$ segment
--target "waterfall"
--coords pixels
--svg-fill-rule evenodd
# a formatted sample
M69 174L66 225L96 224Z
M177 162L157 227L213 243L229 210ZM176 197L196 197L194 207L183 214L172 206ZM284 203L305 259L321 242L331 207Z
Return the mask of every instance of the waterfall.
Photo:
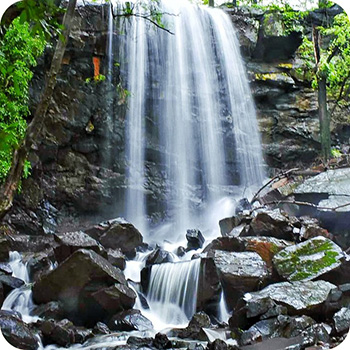
M157 211L164 212L175 241L188 228L204 222L207 215L205 211L224 197L247 195L246 190L259 185L264 176L262 155L254 106L234 29L228 15L222 10L193 5L189 0L136 1L133 12L139 15L114 23L119 33L118 44L114 46L114 57L119 60L122 80L129 94L126 117L125 144L128 182L125 207L122 213L145 234L149 231L147 218ZM149 17L149 7L156 7L161 15L161 20L167 31L158 28L144 17ZM121 10L129 2L119 1L117 10ZM159 183L153 183L155 174L160 178ZM149 196L156 191L158 196Z
M201 259L193 259L195 260L173 263L165 263L152 266L147 295L147 299L152 313L157 315L165 324L172 325L187 324L188 320L192 317L196 310L196 305L198 282Z
M19 312L22 316L23 320L28 323L37 321L39 317L30 316L32 310L35 306L32 299L32 293L30 285L28 285L30 282L28 271L26 264L22 262L22 257L19 253L14 251L15 252L10 252L9 264L13 272L13 277L19 278L25 282L25 285L19 288L13 290L6 298L1 309L9 311L15 311Z

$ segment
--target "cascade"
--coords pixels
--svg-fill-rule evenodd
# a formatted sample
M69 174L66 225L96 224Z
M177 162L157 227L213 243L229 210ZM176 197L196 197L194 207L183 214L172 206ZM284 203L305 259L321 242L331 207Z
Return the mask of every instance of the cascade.
M10 252L9 264L13 272L13 277L19 278L25 282L25 285L20 288L14 289L6 298L1 309L9 311L17 311L21 314L24 321L28 323L37 321L39 317L35 317L30 315L33 308L35 306L32 299L32 294L31 287L28 285L30 282L28 271L26 264L22 260L22 256L18 252L14 251L15 252Z
M171 232L173 241L183 237L184 229L204 223L208 215L222 198L247 196L249 191L262 182L264 175L262 155L254 106L233 26L228 15L223 10L193 5L189 0L161 0L157 2L151 1L135 2L134 12L140 15L125 20L114 22L110 33L118 31L118 43L108 46L114 50L109 58L118 61L123 84L129 93L125 124L125 157L128 168L126 175L128 182L125 199L125 208L120 208L120 214L136 225L144 235L151 231L148 220L156 212L162 212L164 216L163 224L168 223L168 229L155 231L154 240L159 241ZM167 31L160 29L142 17L149 16L145 3L150 7L158 6L157 10L162 14L161 19ZM116 4L117 10L123 7L124 0ZM222 211L216 219L222 218ZM155 181L155 173L160 180Z

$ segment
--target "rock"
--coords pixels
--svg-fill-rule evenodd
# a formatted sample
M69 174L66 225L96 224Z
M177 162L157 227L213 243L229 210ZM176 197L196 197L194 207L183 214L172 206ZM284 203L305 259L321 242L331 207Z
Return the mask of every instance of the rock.
M74 232L68 232L61 234L55 234L55 240L59 245L54 249L56 260L60 263L66 259L76 251L80 249L90 249L101 255L105 257L107 256L102 247L98 242L85 233L81 231Z
M164 263L169 262L173 262L173 259L172 254L160 248L157 248L151 253L147 256L146 262L146 266L151 265Z
M188 325L188 328L195 329L204 328L208 328L211 326L211 322L209 317L206 313L201 311L202 312L199 312L194 315L193 316Z
M131 257L135 255L135 249L142 244L143 238L140 232L139 232L131 223L115 223L100 237L99 241L105 248L109 248L113 249L120 248L126 256Z
M249 234L253 236L271 236L280 239L290 240L294 241L293 227L290 220L287 216L283 215L279 209L273 210L266 210L258 212L251 222L250 227Z
M228 346L225 341L224 341L220 339L216 339L216 340L212 342L208 342L206 349L207 350L227 350L228 348Z
M110 334L111 332L107 325L102 322L97 322L93 329L93 333L96 335L103 335Z
M50 271L52 268L52 262L50 258L51 257L54 259L52 250L50 250L46 252L35 253L29 257L25 257L26 264L28 271L30 281L35 281L40 278L41 275L46 273Z
M5 263L0 263L0 273L3 274L12 275L13 272L9 264Z
M244 212L244 211L248 211L252 209L252 208L251 204L247 198L243 198L238 201L238 202L235 209L235 215L238 215Z
M0 282L0 310L2 306L5 299L4 292L3 284Z
M64 318L64 311L61 303L59 302L53 301L46 304L39 305L34 308L32 312L33 312L33 315L37 316L44 319L50 319L59 320L63 318Z
M6 298L7 295L13 290L21 287L25 284L24 281L21 280L12 276L3 274L1 275L0 273L0 283L2 284L3 288L4 297Z
M221 290L221 285L217 269L215 264L213 258L201 258L200 272L198 281L197 298L197 310L203 310L209 312L217 309L217 306L220 298Z
M30 329L28 325L24 323L21 319L9 313L5 313L2 311L0 311L0 327L4 337L11 345L17 348L24 349L35 350L39 348L39 344L38 339L35 333Z
M266 299L270 299L276 303L287 307L289 315L297 315L302 314L313 317L316 314L322 314L325 318L326 316L325 304L330 293L337 286L325 281L320 280L318 281L311 281L283 282L270 285L260 291L248 293L244 294L245 308L247 315L257 316L257 303L266 303ZM263 306L262 310L267 311Z
M241 296L246 292L255 290L264 285L267 280L271 275L266 264L258 254L254 252L228 252L216 250L211 252L210 253L214 260L216 266L218 270L220 279L226 296L230 296L226 301L230 308L232 308L237 298Z
M121 269L122 270L124 270L126 266L126 258L124 254L122 253L121 249L107 249L107 259L112 265Z
M186 238L188 242L187 247L187 251L200 248L203 246L205 240L202 234L199 230L195 229L188 229L186 233Z
M350 308L346 307L344 307L333 316L334 328L336 334L344 334L348 332L350 325Z
M273 261L274 265L280 276L290 281L312 280L326 273L334 270L339 267L344 256L342 249L330 240L320 236L284 249L274 256Z
M112 317L108 324L110 329L116 331L135 331L133 330L141 331L145 331L153 328L152 323L147 318L143 316L139 310L128 310L117 314Z
M130 336L127 341L126 343L130 345L134 346L138 348L142 348L144 347L148 348L152 348L153 342L153 338L149 337L142 337L144 338L134 336Z
M181 257L185 255L186 251L187 250L183 247L181 246L177 248L176 255L179 257Z
M9 258L9 251L11 250L9 241L4 237L0 237L0 261L5 262L5 261L7 262Z
M168 338L166 334L158 333L155 336L153 343L154 347L155 347L160 350L164 349L168 349L172 348L172 346L171 342Z
M239 220L238 218L233 216L234 217L231 217L225 218L219 221L219 223L221 234L224 237L228 235L235 227L239 225Z
M114 314L120 311L130 309L134 306L135 302L136 296L135 292L125 284L115 283L114 285L108 288L105 288L91 294L91 295L100 306L109 314Z
M66 317L74 321L77 325L86 324L91 326L105 317L105 310L96 301L92 294L105 288L110 287L116 283L126 286L126 281L124 276L120 270L112 265L102 257L93 251L87 250L78 250L72 254L69 258L62 262L56 269L41 277L33 286L33 300L38 304L53 301L60 301L66 314Z
M52 235L38 236L21 235L17 234L8 235L9 239L10 247L9 249L12 251L17 251L21 253L26 252L37 253L52 249L56 247L57 245Z

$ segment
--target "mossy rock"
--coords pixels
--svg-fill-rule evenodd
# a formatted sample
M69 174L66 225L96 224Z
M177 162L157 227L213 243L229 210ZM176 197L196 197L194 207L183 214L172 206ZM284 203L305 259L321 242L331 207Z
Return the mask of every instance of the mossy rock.
M286 248L274 256L273 263L280 276L290 281L307 281L312 280L328 272L337 268L342 264L341 260L344 256L342 249L333 242L327 238L320 236L298 244Z

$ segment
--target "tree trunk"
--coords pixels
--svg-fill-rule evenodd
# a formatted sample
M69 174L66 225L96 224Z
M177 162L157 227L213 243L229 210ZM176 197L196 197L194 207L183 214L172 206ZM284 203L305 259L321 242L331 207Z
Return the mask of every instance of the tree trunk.
M64 29L63 34L63 40L58 40L52 61L45 88L40 101L35 112L34 117L27 129L25 137L18 149L14 151L11 168L8 174L5 182L0 189L0 218L1 220L12 206L14 196L17 191L18 185L21 179L25 161L33 145L37 142L42 130L47 111L50 104L54 89L56 85L56 77L59 72L71 29L73 24L74 13L77 1L78 0L69 0L68 7L63 20L63 25Z
M210 7L214 7L214 0L209 0L209 5Z
M320 136L322 154L322 158L326 161L329 159L331 152L330 123L330 118L328 114L327 103L327 91L326 86L327 78L324 72L322 72L320 67L321 61L320 36L319 31L314 24L313 29L313 39L315 59L316 61L318 88L318 104L319 110Z

